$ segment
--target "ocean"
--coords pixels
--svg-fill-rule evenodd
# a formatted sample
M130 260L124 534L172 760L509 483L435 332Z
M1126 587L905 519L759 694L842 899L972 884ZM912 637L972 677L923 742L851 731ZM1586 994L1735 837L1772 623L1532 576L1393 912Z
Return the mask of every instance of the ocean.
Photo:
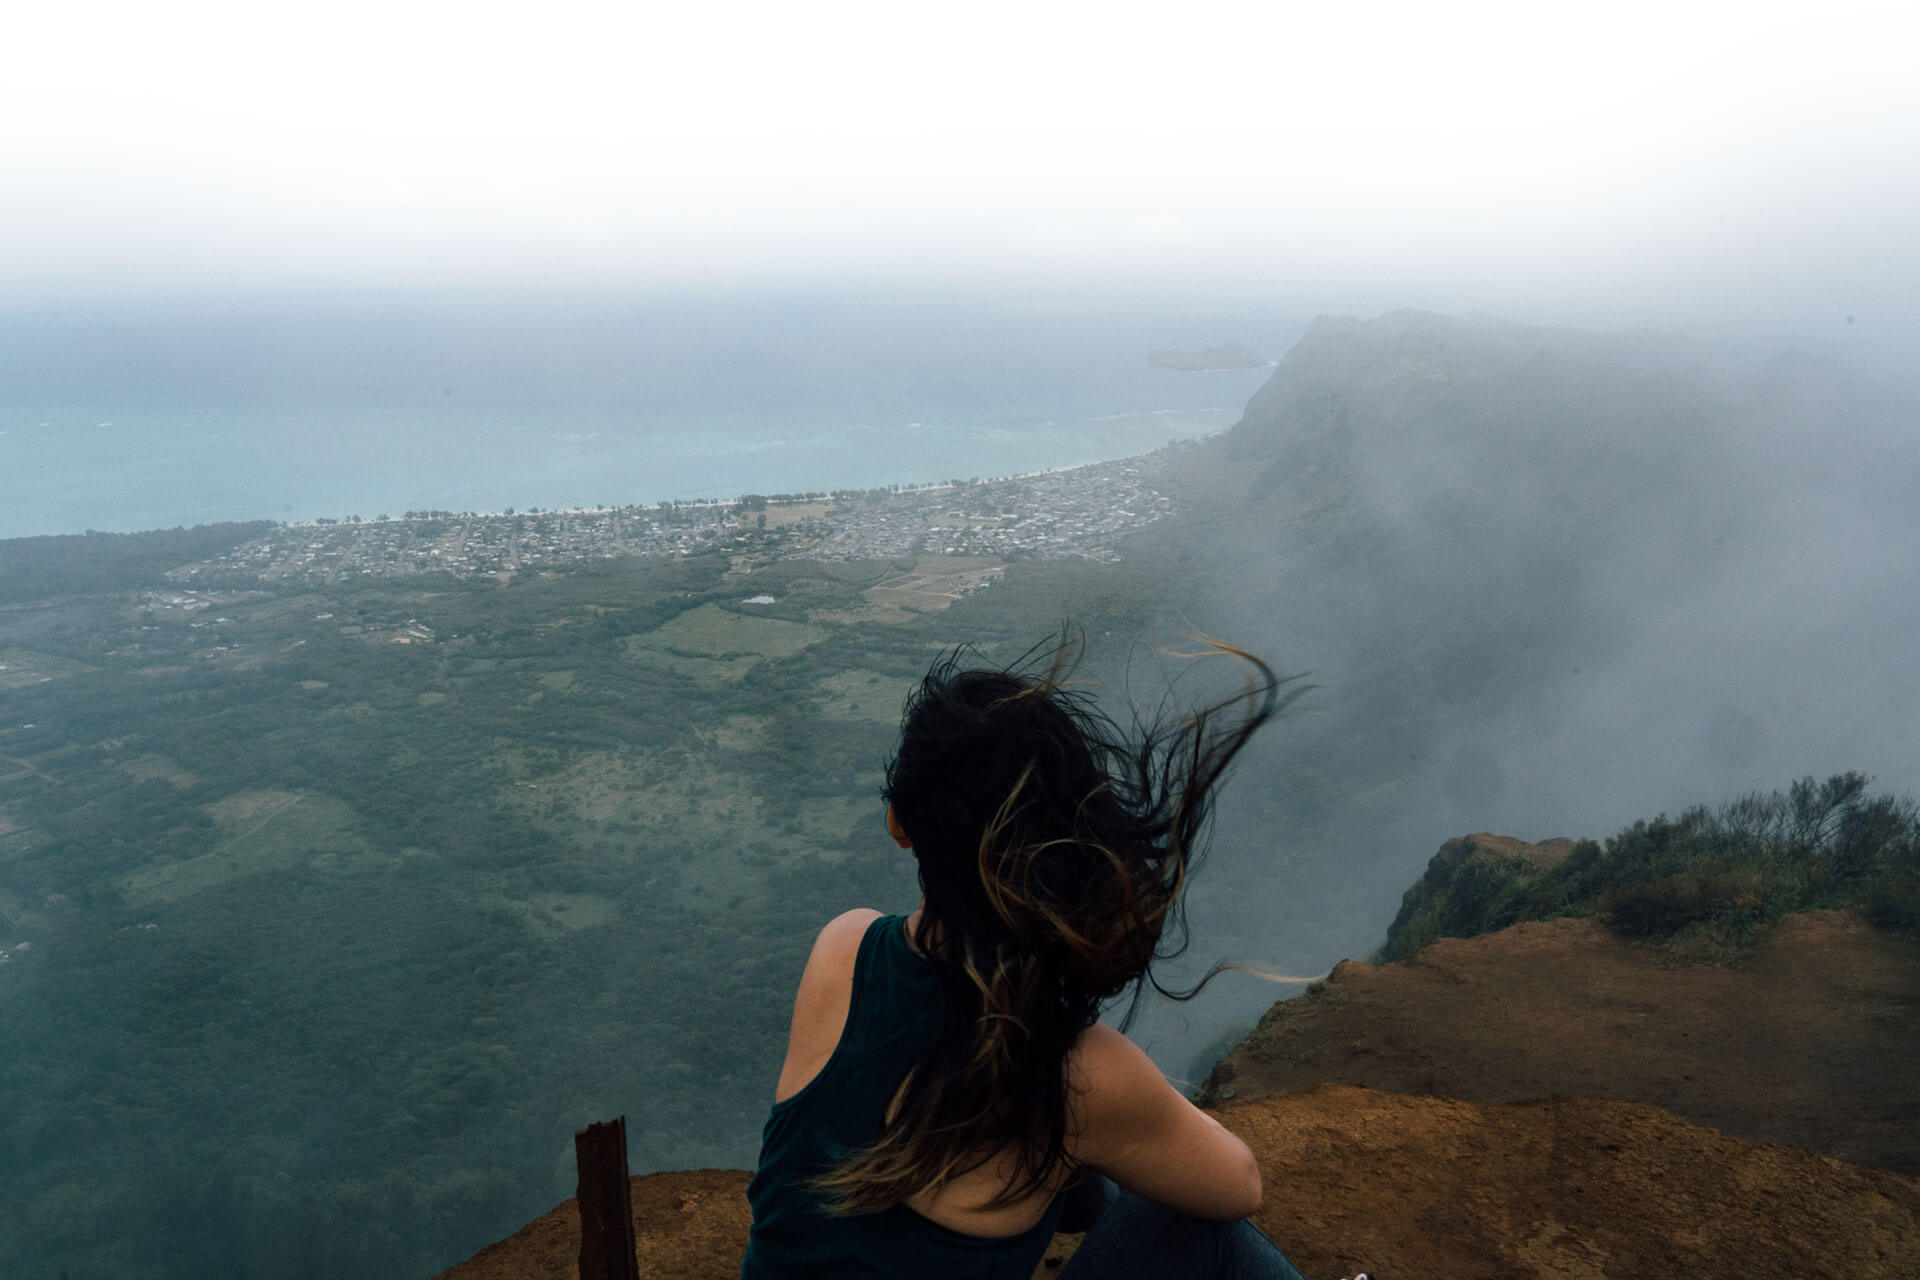
M112 305L93 303L0 314L0 537L152 528L230 520L573 507L927 482L1045 470L1138 453L1230 427L1269 370L1189 374L1150 366L1149 351L1240 341L1275 359L1303 330L1307 316L1138 298L930 298L818 292L645 296L427 293L235 297Z

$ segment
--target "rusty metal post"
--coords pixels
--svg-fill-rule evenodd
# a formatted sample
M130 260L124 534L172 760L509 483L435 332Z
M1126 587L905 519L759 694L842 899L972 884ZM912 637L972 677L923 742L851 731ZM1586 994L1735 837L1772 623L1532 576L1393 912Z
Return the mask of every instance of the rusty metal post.
M579 1208L581 1232L578 1266L579 1280L638 1280L636 1243L631 1210L624 1115L609 1122L595 1123L576 1131L575 1144L578 1169L577 1201Z

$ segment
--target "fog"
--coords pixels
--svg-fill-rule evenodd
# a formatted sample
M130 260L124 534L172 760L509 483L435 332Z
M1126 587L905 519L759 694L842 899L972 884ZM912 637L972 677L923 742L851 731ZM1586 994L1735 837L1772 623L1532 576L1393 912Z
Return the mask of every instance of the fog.
M1223 5L1130 19L1090 5L975 7L963 22L862 2L791 10L748 3L643 15L592 4L562 5L533 28L515 16L433 3L334 6L325 20L198 0L160 14L126 3L42 7L21 19L17 63L0 89L0 290L14 302L291 287L792 285L915 281L942 288L1140 287L1302 299L1306 312L1369 313L1404 305L1580 324L1700 323L1825 332L1848 316L1891 343L1913 334L1920 99L1902 55L1912 18L1891 4L1840 4L1813 23L1796 6L1615 6L1604 13L1503 4L1387 4L1308 12Z
M1237 507L1219 537L1231 590L1202 592L1191 614L1318 682L1301 715L1268 731L1223 804L1212 882L1196 892L1196 954L1186 972L1226 950L1291 973L1318 973L1340 958L1365 958L1438 844L1469 832L1603 839L1634 821L1852 769L1875 775L1880 789L1911 794L1920 782L1920 756L1909 721L1920 687L1909 653L1920 615L1920 401L1912 375L1796 340L1643 331L1602 335L1404 314L1317 327L1249 408L1237 450L1251 468L1279 462L1262 502L1304 504L1333 495L1331 519L1293 523ZM1273 993L1232 975L1196 1007L1155 1012L1156 1033L1253 1017Z
M1152 584L1151 625L1127 635L1090 622L1089 673L1120 689L1129 663L1205 630L1316 686L1251 748L1224 792L1177 982L1225 956L1298 976L1368 954L1438 844L1468 832L1603 838L1637 819L1854 769L1885 791L1919 792L1920 572L1920 107L1907 15L1891 6L1664 6L1380 5L1314 13L991 6L924 16L877 4L618 11L567 4L540 17L427 4L274 12L201 1L177 7L45 6L18 21L0 114L0 493L21 534L442 507L566 506L941 477L884 473L929 418L952 427L959 474L1027 471L1044 429L1178 410L1183 438L1239 425L1185 454L1175 517L1138 534L1109 584ZM727 950L735 913L659 894L714 932L676 944L624 926L546 936L509 911L508 874L575 874L591 841L655 853L617 805L577 824L576 847L533 859L532 757L512 718L560 717L575 672L539 669L541 635L663 697L695 688L739 711L753 683L619 663L679 605L622 603L628 634L588 651L595 601L550 634L524 581L480 605L408 597L393 620L456 605L506 658L445 658L431 677L328 627L258 671L222 649L257 706L206 714L222 796L177 764L141 783L193 819L167 832L197 857L221 803L272 785L366 815L417 757L388 736L472 689L473 741L518 744L422 804L417 839L451 849L443 865L393 853L392 900L372 844L356 900L303 863L152 908L139 939L190 951L138 1011L164 1036L245 991L276 1002L284 919L413 1035L429 1024L386 985L390 937L420 975L456 937L480 1016L396 1067L357 1039L359 1009L325 1008L366 1098L411 1090L497 1148L541 1142L652 1087L663 1118L635 1160L750 1160L753 1132L693 1132L760 1094L787 995L764 921L820 887L805 852L769 871L757 953L722 995L563 1096L552 1092L555 973L600 1011L634 955L695 968ZM545 1157L499 1156L467 1185L437 1166L429 1137L370 1105L374 1119L308 1113L302 1176L342 1182L327 1224L389 1212L369 1173L323 1145L379 1126L392 1180L445 1191L430 1252L514 1229L491 1218L544 1195ZM189 1274L188 1258L278 1258L267 1224L296 1204L265 1137L187 1209L156 1184L206 1185L197 1155L118 1195L192 1242L151 1274ZM1284 988L1231 972L1190 1005L1148 1007L1138 1032L1170 1075L1191 1080ZM874 720L814 717L809 667L785 651L769 752L808 759L810 735L885 736ZM68 707L50 675L26 726L99 775L121 767L100 705ZM100 697L136 700L176 677L209 706L226 696L211 656L136 671L134 636ZM1190 375L1147 369L1146 351L1232 341L1283 361L1272 374ZM60 1013L125 956L121 906L88 963L29 993ZM45 1223L67 1222L66 1146L45 1137L44 1163L15 1170ZM821 883L907 911L904 863L873 873L861 847ZM304 731L297 782L257 777L241 726ZM339 606L303 597L245 620L278 643ZM5 619L37 647L97 617L79 604ZM741 836L822 849L847 827L767 820ZM113 897L148 857L137 834L90 870ZM95 1033L46 1018L30 1051L54 1062ZM229 890L264 922L235 942L211 904ZM653 775L711 782L710 741ZM953 607L987 635L1000 585ZM870 627L858 663L919 637ZM22 903L48 890L16 861ZM88 776L107 812L127 790Z

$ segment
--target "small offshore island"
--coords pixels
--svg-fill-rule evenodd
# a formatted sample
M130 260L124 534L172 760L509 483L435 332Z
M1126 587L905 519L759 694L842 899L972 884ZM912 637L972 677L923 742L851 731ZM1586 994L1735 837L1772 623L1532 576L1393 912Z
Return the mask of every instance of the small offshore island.
M1202 351L1160 350L1152 352L1148 358L1149 363L1158 367L1187 372L1219 372L1240 371L1271 367L1273 363L1242 344L1228 343Z

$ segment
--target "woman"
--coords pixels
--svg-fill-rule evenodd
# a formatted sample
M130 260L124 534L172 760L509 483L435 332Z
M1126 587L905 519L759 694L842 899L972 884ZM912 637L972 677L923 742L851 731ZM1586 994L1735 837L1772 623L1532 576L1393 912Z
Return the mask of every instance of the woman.
M936 664L910 698L884 792L890 836L917 859L923 902L907 917L848 911L820 933L800 983L788 1047L750 1196L755 1222L742 1274L745 1279L844 1276L1026 1280L1059 1223L1070 1182L1101 1211L1065 1277L1217 1275L1301 1279L1279 1251L1244 1220L1261 1202L1260 1172L1245 1144L1187 1101L1122 1033L1096 1021L1103 1003L1152 981L1151 962L1179 950L1181 899L1217 782L1252 734L1278 711L1280 680L1257 658L1216 644L1210 653L1245 663L1250 678L1241 694L1130 740L1066 683L1068 645L1058 646L1047 673L962 669L955 654Z

